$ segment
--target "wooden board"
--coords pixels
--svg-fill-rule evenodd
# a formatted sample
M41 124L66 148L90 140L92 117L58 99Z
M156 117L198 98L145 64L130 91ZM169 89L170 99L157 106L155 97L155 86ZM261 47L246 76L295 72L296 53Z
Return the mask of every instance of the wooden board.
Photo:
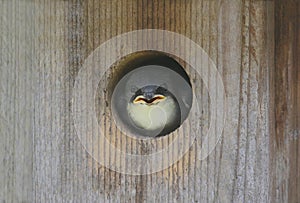
M300 3L296 0L283 1L247 0L162 0L100 0L1 0L0 5L0 159L0 201L9 202L59 202L63 201L80 202L277 202L299 202L300 178L299 100L300 96L299 70L300 36L299 24ZM200 45L213 61L222 77L227 97L227 116L222 138L213 151L205 160L199 161L197 155L199 148L195 145L177 162L165 170L151 174L138 176L121 174L98 164L84 148L76 134L72 112L72 101L74 82L82 65L88 56L105 41L120 34L135 30L148 28L168 30L184 35ZM165 147L166 143L155 141L150 145L120 135L108 122L105 127L105 135L110 137L111 142L130 153L145 153L154 149ZM188 67L189 76L200 84L195 90L201 97L201 110L200 123L205 126L210 115L209 95L205 87ZM113 163L121 160L113 154L107 154L108 160ZM189 135L190 129L184 129L181 133ZM114 74L113 70L107 77L107 83Z

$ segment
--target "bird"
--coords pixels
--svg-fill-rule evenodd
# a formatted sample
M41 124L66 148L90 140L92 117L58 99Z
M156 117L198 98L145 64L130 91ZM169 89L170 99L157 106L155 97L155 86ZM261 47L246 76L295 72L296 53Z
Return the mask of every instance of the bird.
M135 126L143 131L143 130L153 137L157 137L162 136L168 133L174 129L180 126L181 117L180 115L181 113L178 101L173 94L166 89L163 85L159 86L155 85L147 85L141 88L132 88L133 95L130 100L127 106L128 115L132 122Z

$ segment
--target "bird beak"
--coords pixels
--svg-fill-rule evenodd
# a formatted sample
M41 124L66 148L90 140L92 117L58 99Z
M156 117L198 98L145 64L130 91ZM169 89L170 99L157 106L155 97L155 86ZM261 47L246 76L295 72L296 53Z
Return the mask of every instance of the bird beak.
M154 97L149 99L146 98L142 95L138 96L133 100L133 103L138 104L149 104L147 105L155 104L165 99L166 97L163 95L154 95Z

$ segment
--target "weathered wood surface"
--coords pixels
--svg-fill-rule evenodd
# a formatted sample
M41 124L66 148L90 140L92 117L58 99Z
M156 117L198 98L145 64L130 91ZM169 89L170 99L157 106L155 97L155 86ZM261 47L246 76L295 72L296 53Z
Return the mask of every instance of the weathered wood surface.
M243 0L234 1L180 0L147 1L87 0L1 0L0 5L0 129L0 201L11 202L95 201L128 202L300 202L300 154L299 121L300 104L299 71L300 37L299 23L300 3L296 0L259 1ZM209 55L216 64L224 82L228 104L226 125L221 140L207 159L200 162L197 158L197 148L194 144L185 156L166 170L149 175L137 176L120 174L97 164L81 145L75 131L71 110L72 90L75 78L85 58L102 43L114 36L125 32L145 28L163 29L183 34L199 44ZM118 137L108 125L105 135L112 135L112 142L130 152L142 153L147 149L163 147L162 143L156 142L154 146L148 146L125 137ZM203 126L209 113L209 96L204 86L200 84L198 91L202 94L201 106L203 110L202 121ZM118 157L109 154L110 161L118 161Z
M276 13L275 18L275 57L274 61L275 65L274 69L271 73L270 90L271 99L270 104L270 108L274 110L270 116L271 120L270 127L270 150L271 156L270 163L270 174L272 178L270 184L271 200L281 202L300 202L300 161L299 163L300 155L300 67L299 59L300 53L300 1L276 1L275 8Z

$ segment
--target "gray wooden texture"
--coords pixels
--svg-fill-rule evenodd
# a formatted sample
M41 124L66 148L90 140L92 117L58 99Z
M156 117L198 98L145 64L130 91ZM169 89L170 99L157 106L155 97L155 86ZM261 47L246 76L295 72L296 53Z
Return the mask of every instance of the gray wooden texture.
M0 202L300 202L300 156L299 117L300 107L299 68L300 40L299 21L300 5L299 1L229 0L140 0L0 0L0 184ZM165 29L185 35L200 45L217 65L218 70L222 76L226 92L228 105L226 123L221 140L207 159L200 162L197 158L197 146L193 145L183 158L167 169L150 175L134 176L117 173L98 164L85 150L76 135L71 110L72 91L75 78L85 58L102 43L114 36L129 31L147 28ZM152 146L146 146L141 142L118 136L115 129L106 128L106 135L111 137L111 141L128 152L144 153L143 151L166 146L157 140ZM201 106L203 113L201 122L204 126L209 114L209 95L201 83L197 90L202 95ZM107 155L111 161L118 161L118 157ZM183 134L190 132L186 128Z

